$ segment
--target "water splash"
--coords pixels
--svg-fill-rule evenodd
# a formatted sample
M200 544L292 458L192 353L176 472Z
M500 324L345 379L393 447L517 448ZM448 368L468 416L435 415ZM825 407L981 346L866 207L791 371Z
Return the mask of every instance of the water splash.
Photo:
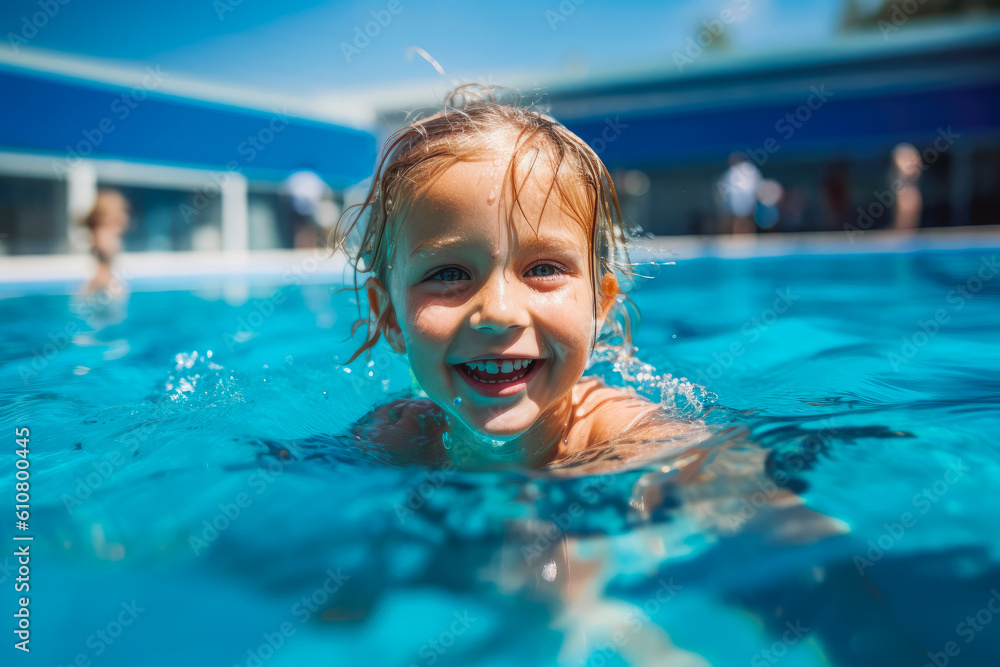
M223 397L234 398L240 402L244 401L242 395L235 387L234 376L223 372L223 366L210 361L213 352L209 351L202 355L196 350L189 353L177 353L174 358L174 372L170 374L164 384L164 389L168 398L175 402L189 401L195 397L212 401Z
M589 369L602 377L608 384L630 387L649 400L660 404L670 416L681 418L700 418L709 407L717 404L718 396L700 385L689 381L686 377L677 378L668 373L660 373L654 366L639 360L635 346L612 347L603 346L595 349Z

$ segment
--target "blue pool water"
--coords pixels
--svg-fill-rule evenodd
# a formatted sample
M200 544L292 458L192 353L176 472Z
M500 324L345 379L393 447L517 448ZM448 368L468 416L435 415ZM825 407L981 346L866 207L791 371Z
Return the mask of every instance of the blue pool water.
M713 435L696 447L611 474L579 470L491 473L391 467L359 454L351 439L337 438L372 407L410 386L405 362L385 351L346 370L337 364L354 349L344 336L356 312L327 285L287 285L255 279L244 301L213 279L192 291L135 291L122 312L102 318L72 305L70 296L24 295L0 299L0 410L6 441L0 469L5 499L14 505L15 426L30 426L32 665L323 665L996 665L1000 657L1000 462L996 437L1000 428L1000 287L995 248L963 251L684 261L666 267L633 294L644 316L636 337L640 358L661 373L665 404L681 418L702 417ZM0 560L0 598L6 623L3 664L29 664L13 647L14 544L7 536ZM704 389L670 382L685 376ZM625 381L600 363L610 382Z

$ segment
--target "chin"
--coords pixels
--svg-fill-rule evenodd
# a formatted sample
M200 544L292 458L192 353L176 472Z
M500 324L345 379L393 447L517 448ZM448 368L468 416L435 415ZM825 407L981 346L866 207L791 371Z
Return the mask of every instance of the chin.
M468 415L472 419L463 419L463 421L470 430L487 439L507 441L512 440L526 433L535 424L535 418L530 415L523 414L520 410L515 408L501 413Z

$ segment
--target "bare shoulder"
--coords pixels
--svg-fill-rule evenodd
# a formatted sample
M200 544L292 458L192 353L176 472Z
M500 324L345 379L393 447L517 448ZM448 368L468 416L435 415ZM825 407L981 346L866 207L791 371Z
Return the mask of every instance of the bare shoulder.
M432 455L430 443L439 442L444 423L443 413L437 405L429 399L411 398L400 398L377 407L358 420L350 430L353 434L384 449L387 453L416 461Z
M651 440L673 437L683 434L686 430L682 424L666 417L658 404L650 402L630 389L611 387L596 378L583 378L574 389L575 416L585 428L587 446L591 446L641 438Z

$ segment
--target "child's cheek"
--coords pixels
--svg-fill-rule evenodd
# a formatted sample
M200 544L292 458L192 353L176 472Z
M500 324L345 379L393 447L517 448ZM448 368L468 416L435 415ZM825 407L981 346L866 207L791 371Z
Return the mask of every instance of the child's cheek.
M592 327L595 316L593 302L589 292L584 293L580 290L572 290L566 289L539 295L540 299L535 310L543 318L558 328L565 329L571 332Z
M453 327L450 320L455 319L451 309L438 305L431 305L421 306L414 304L414 308L408 310L408 320L411 324L411 333L424 339L437 340L443 340L454 334Z

